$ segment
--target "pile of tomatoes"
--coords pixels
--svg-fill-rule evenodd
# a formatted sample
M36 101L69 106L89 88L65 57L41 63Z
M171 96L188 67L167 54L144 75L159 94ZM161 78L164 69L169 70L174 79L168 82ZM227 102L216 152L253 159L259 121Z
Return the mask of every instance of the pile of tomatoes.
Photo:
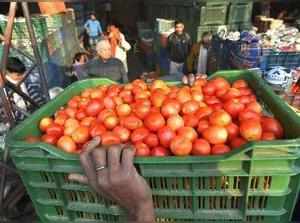
M77 153L81 151L84 144L94 137L100 136L104 145L131 143L136 148L136 156L165 156L174 155L178 156L197 155L203 156L223 154L240 147L250 141L279 139L283 137L283 129L281 125L275 118L264 115L262 107L257 101L255 95L244 80L235 81L232 85L224 78L218 77L208 81L203 79L197 80L192 87L167 86L165 82L158 80L149 85L141 80L136 80L129 84L121 85L100 86L84 90L81 94L72 98L66 106L57 111L54 117L45 117L40 122L39 127L43 134L40 141L54 145L63 150L70 153Z

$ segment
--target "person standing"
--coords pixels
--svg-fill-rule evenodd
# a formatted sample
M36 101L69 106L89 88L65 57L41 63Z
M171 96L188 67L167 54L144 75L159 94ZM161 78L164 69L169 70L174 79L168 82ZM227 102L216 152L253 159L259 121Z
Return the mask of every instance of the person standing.
M170 35L168 39L168 50L170 58L170 75L174 75L174 80L181 80L183 73L184 64L191 48L192 46L192 41L190 35L184 31L184 26L183 22L179 21L175 21L175 32Z
M90 14L90 19L85 23L84 28L85 28L87 32L89 37L90 45L95 46L99 40L99 38L103 35L103 31L101 25L101 24L96 18L95 14L93 13Z

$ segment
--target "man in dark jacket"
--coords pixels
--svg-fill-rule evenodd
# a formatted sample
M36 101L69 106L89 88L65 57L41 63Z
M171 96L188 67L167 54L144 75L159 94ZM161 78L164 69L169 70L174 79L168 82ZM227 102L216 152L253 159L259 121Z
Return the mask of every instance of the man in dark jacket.
M168 50L170 57L171 62L170 63L170 75L173 75L175 80L181 80L181 79L183 75L183 71L184 63L189 54L189 52L192 46L192 42L191 38L188 33L187 34L184 30L184 25L181 21L176 21L175 24L175 32L169 36L168 41Z

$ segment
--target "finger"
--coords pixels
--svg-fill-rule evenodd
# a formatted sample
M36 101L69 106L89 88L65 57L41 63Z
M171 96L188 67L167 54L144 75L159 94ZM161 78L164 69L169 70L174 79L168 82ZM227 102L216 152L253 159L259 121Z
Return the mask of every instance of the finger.
M84 152L88 152L97 147L101 142L101 138L98 136L94 138L85 144L84 143L83 150Z
M89 182L87 177L85 175L77 174L69 174L68 178L70 181L74 181L82 184L88 184L88 182Z
M106 147L103 147L96 149L92 151L92 158L95 168L95 169L101 167L107 167L107 149Z
M122 145L112 145L108 150L108 167L109 171L113 172L118 171L120 167L121 157L121 153L124 146Z
M127 147L123 149L122 154L122 161L121 159L123 169L125 170L129 170L134 166L133 163L134 158L135 154L134 149L133 150L132 146L127 146Z

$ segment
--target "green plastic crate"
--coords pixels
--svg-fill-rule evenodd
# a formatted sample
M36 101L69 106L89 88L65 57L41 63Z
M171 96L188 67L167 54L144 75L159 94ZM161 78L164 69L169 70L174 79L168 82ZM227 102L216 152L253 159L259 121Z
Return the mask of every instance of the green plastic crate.
M225 25L226 23L227 14L228 4L224 4L224 3L221 5L209 5L201 7L200 24L201 25Z
M232 81L238 79L245 79L257 95L263 102L283 124L287 139L270 142L249 143L243 147L223 156L198 157L136 158L135 163L139 171L145 178L152 188L154 204L156 209L157 222L273 222L282 223L290 220L296 202L300 184L300 142L298 138L300 133L300 121L294 112L255 74L248 71L227 71L216 74ZM7 139L7 143L11 156L30 195L39 216L43 223L68 223L72 222L89 223L107 222L108 223L125 222L123 212L114 204L96 195L86 186L68 181L68 174L73 172L78 173L82 172L79 162L78 156L65 153L50 145L41 143L35 144L28 144L21 140L29 134L39 135L37 126L41 118L52 114L72 97L88 87L113 83L109 80L99 79L92 79L75 83L64 91L60 96L50 102L10 132Z
M249 2L249 3L238 4L234 3L230 5L229 9L228 18L228 24L243 23L250 23L252 18L253 2Z

